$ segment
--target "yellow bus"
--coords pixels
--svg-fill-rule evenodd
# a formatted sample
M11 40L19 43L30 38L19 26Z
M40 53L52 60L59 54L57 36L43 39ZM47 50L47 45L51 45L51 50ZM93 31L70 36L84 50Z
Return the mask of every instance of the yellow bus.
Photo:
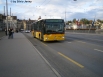
M39 40L46 41L61 41L65 40L65 36L64 38L65 34L65 24L63 19L42 19L40 20L39 20L31 24L32 32L32 36L39 39Z

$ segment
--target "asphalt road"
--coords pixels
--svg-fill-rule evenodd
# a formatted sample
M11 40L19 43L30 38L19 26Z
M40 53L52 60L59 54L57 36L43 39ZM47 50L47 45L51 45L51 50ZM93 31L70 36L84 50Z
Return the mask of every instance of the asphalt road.
M62 77L103 77L103 35L99 34L89 34L83 33L85 34L81 33L72 33L66 32L65 38L66 37L65 41L57 42L45 42L39 41L39 40L32 37L31 34L27 33L24 33L24 34L30 41L39 51L48 61L51 65L51 66L55 68L61 76Z

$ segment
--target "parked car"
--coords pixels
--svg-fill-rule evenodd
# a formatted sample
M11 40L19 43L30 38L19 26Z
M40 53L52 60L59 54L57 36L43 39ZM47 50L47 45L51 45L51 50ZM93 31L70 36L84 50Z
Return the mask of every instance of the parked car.
M20 29L20 32L24 32L24 29Z

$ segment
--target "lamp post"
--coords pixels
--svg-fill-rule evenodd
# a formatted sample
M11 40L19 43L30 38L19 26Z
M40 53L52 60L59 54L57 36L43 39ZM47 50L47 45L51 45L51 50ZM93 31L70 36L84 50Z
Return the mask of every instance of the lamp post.
M65 9L65 26L66 24L66 7Z
M65 26L66 24L66 15L67 11L66 13L66 7L65 10ZM72 1L76 1L78 0L74 0Z
M6 1L6 9L7 19L6 23L7 27L7 35L8 33L8 5L7 0Z
M66 15L67 11L66 13L66 7L65 10L65 23L66 21ZM72 1L76 1L78 0L74 0Z

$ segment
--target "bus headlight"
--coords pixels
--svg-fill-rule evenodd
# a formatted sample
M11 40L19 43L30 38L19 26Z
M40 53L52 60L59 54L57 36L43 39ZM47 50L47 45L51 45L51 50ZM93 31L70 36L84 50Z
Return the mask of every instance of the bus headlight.
M62 38L64 38L63 36Z
M48 37L44 38L47 40L48 40Z
M46 40L48 39L47 37Z

